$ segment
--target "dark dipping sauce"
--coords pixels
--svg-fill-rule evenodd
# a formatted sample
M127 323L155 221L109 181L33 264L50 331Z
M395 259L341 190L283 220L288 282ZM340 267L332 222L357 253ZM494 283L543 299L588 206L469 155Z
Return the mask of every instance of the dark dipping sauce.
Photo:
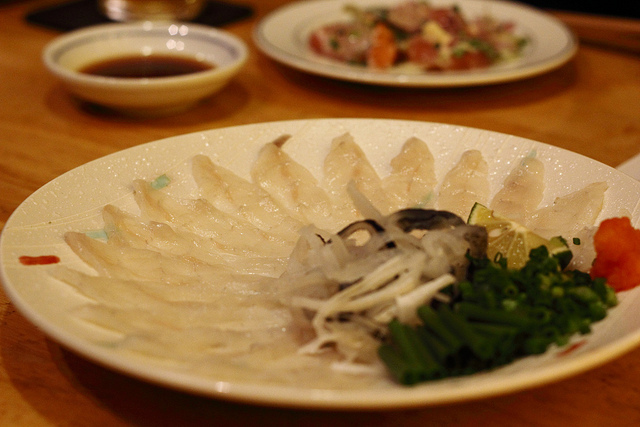
M137 55L133 56L120 57L91 64L81 69L80 72L88 74L107 77L130 78L146 78L179 76L213 69L214 65L210 63L197 60L193 58L167 55L156 55L144 56Z

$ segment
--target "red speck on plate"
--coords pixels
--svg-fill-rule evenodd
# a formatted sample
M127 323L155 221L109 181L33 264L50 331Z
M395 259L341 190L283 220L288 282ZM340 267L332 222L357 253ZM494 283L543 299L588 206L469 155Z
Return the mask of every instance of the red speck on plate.
M558 353L558 356L565 356L571 353L579 348L585 344L586 344L586 340L582 340L580 341L575 343L569 346L565 349Z
M54 264L60 262L60 258L54 255L44 255L40 256L20 256L19 259L20 263L24 265L43 265Z

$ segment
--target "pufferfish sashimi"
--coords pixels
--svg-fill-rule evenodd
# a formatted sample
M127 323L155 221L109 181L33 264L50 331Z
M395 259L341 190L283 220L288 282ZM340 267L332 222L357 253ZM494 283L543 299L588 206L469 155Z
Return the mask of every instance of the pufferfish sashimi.
M321 228L332 229L336 228L336 221L334 217L335 209L328 195L319 185L317 180L308 169L298 163L286 153L276 143L270 143L261 148L257 159L251 169L251 177L253 182L261 187L282 206L293 213L294 217L304 223L312 223Z
M198 300L179 300L168 298L160 294L153 294L145 288L146 281L118 280L92 276L82 276L70 269L61 269L56 272L59 278L67 283L108 311L112 307L117 309L102 326L106 326L120 314L135 310L140 316L127 326L134 329L138 323L153 319L147 326L160 325L173 329L182 329L211 326L240 330L263 327L268 324L283 326L290 316L286 308L279 304L276 299L263 298L260 304L256 304L255 292L243 294L229 291L221 286L211 288L216 298L202 298ZM92 307L92 311L99 312L98 307ZM181 286L171 286L177 289Z
M583 188L563 196L556 198L552 205L540 209L533 214L531 229L538 234L547 238L560 235L568 239L574 237L583 227L593 225L601 211L604 203L604 196L608 186L604 181L590 184Z
M294 218L291 213L278 204L263 188L241 177L229 170L213 162L208 156L198 155L192 159L192 170L194 178L201 191L202 197L220 210L230 214L236 214L260 228L273 233L280 234L285 238L293 241L297 240L299 229L304 225L302 217Z
M412 137L403 144L401 152L390 161L391 173L383 179L383 186L391 204L391 210L394 211L408 207L416 207L425 208L432 207L435 203L434 189L437 184L434 167L434 158L426 143L418 138Z
M158 361L165 361L170 364L180 363L189 367L200 366L201 372L211 371L212 377L221 378L220 371L227 368L225 364L231 357L247 358L249 354L258 360L238 370L249 378L255 378L259 371L257 366L262 366L273 357L269 352L274 346L269 347L270 343L277 342L288 350L288 354L282 354L281 359L294 352L296 348L285 326L290 320L275 319L267 315L256 315L250 322L246 317L234 322L230 317L228 322L216 323L215 319L211 319L196 317L197 323L186 326L193 318L185 317L172 317L172 313L159 315L146 309L134 309L120 310L100 305L94 306L85 305L73 311L80 320L121 334L119 339L111 339L108 344L112 348L129 353L146 356ZM218 306L207 308L213 312L235 315L228 310L220 311ZM189 307L180 307L181 312L188 311ZM171 324L174 319L181 321L178 325ZM238 308L235 313L244 313L244 309ZM200 313L205 309L194 311Z
M155 280L137 279L125 279L116 277L96 276L87 274L62 266L52 269L52 276L68 284L96 304L126 308L147 306L146 303L155 304L157 300L168 302L181 302L212 303L223 299L233 302L243 301L260 291L265 294L269 293L268 281L256 276L241 275L234 279L233 275L224 275L220 278L225 280L225 286L218 286L212 287L196 280L176 284L171 282L167 283Z
M153 221L145 221L140 217L125 212L111 205L106 205L103 210L104 230L110 244L141 249L150 249L169 256L179 256L214 265L224 265L244 274L256 274L276 277L282 273L286 258L268 257L234 253L228 251L220 250L221 244L209 238L182 229L179 233L170 225L166 223Z
M279 236L260 229L240 217L222 212L203 199L177 199L170 196L163 191L154 189L147 181L137 180L133 183L134 197L143 214L153 221L170 223L176 230L184 230L210 239L218 244L219 249L230 253L271 257L287 257L294 243Z
M92 238L83 233L75 232L67 232L64 237L65 241L74 252L88 265L102 275L131 280L154 280L164 283L182 283L195 280L212 285L218 282L225 276L237 273L228 266L208 264L191 258L179 256L172 256L148 249L133 248L128 246L115 245Z
M521 224L526 225L535 209L537 208L543 197L544 187L544 165L540 160L534 157L527 156L513 168L509 175L505 179L503 185L493 198L490 204L490 208L498 213L502 216L509 218Z
M391 206L383 189L382 181L362 150L355 142L351 134L347 133L336 138L332 141L330 150L324 161L324 176L323 185L334 200L337 207L343 208L346 222L352 221L362 217L348 191L348 184L352 183L359 192L367 198L376 209L385 215L391 213Z
M488 166L482 154L479 150L468 150L463 153L459 160L449 172L444 176L438 195L437 204L440 210L447 210L454 213L463 218L467 218L475 202L486 203L489 193Z

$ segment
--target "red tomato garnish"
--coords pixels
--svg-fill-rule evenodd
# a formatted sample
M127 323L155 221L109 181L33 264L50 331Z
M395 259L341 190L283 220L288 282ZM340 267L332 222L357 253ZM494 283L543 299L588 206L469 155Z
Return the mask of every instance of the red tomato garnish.
M409 61L420 65L427 69L433 68L437 63L439 52L435 44L430 42L421 36L415 36L409 40L407 48L407 56Z
M383 24L379 23L374 28L372 34L371 46L367 54L367 63L370 67L385 69L393 65L398 55L398 48L396 44L393 32Z
M478 68L483 68L487 67L491 64L491 60L485 53L478 51L475 52L466 52L459 56L453 55L451 59L451 65L450 69L455 70L464 70Z

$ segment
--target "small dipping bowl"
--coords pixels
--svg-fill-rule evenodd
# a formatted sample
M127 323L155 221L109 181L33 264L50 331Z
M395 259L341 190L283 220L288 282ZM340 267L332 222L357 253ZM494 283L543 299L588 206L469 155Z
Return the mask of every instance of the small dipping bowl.
M80 99L128 114L148 116L173 114L187 109L220 90L238 73L247 60L248 49L242 40L224 31L197 24L143 21L145 22L104 24L80 29L59 37L48 44L43 51L43 63L55 76L59 78L70 92ZM108 77L90 74L82 71L88 67L118 59L147 56L168 57L208 63L212 68L186 74L157 77Z

